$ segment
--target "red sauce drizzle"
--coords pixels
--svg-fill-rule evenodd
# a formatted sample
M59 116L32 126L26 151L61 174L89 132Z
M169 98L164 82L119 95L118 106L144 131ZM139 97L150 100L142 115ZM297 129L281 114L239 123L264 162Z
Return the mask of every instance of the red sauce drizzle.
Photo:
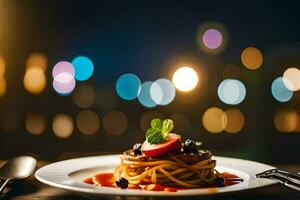
M225 180L225 184L223 185L228 186L229 186L237 184L243 182L243 179L234 174L229 173L227 172L223 172L225 173L221 173Z
M114 174L112 173L99 173L92 177L89 177L83 180L84 183L97 185L101 186L112 187L116 187L115 184ZM129 184L128 189L140 189L150 191L158 191L175 192L179 190L186 190L191 188L181 188L165 186L157 184L143 184L135 185ZM225 187L237 184L243 182L243 179L234 174L233 174L227 172L223 172L225 173L221 173L221 174L225 180ZM208 185L203 188L216 188L216 186L214 185Z
M84 178L83 182L89 184L94 184L92 178L93 180L93 177L89 177L85 179Z

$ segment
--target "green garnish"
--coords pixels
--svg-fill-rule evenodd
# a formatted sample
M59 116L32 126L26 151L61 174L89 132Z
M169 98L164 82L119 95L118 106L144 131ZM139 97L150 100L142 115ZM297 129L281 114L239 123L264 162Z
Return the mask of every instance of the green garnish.
M146 140L151 144L158 144L164 141L166 141L165 140L174 127L173 122L173 120L169 119L162 120L158 118L156 118L151 121L151 126L146 132Z

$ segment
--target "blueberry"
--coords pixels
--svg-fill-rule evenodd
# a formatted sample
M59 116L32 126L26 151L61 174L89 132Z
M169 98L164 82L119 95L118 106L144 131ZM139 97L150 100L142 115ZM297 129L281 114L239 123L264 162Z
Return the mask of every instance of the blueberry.
M127 188L129 183L127 179L125 178L120 178L116 181L116 185L122 189L123 189Z
M142 151L141 150L142 144L140 143L136 143L133 147L133 151L135 155L142 155Z
M219 176L214 180L214 185L217 187L224 187L225 183L225 179L223 177Z
M197 153L198 151L197 147L196 142L190 139L187 139L184 144L183 149L184 153Z

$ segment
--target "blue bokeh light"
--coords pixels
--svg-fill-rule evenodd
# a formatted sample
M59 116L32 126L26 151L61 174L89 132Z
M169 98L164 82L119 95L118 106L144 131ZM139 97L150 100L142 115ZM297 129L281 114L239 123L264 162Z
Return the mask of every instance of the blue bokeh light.
M147 81L142 84L140 93L138 97L139 102L144 106L149 108L153 108L154 107L158 105L152 100L150 93L150 88L152 84L152 82L151 81Z
M121 75L118 79L116 85L116 89L117 93L122 99L127 100L132 100L136 98L139 94L141 90L141 82L139 78L135 75L130 73L128 73Z
M171 103L174 99L176 94L176 90L175 87L171 81L167 79L163 79L163 78L155 81L151 84L150 91L150 95L152 99L156 104L161 105L167 105Z
M278 77L272 82L271 91L273 96L277 101L281 102L285 102L289 101L292 97L293 96L293 92L291 90L287 89L286 85L289 81L288 80L283 78L284 77Z
M234 79L224 79L220 84L217 91L219 99L223 102L230 105L236 105L242 102L244 99L246 95L246 89L244 85L241 81Z
M84 81L90 78L92 75L94 71L94 66L92 61L88 58L83 56L80 56L73 59L72 63L74 67L75 71L75 79L79 81Z

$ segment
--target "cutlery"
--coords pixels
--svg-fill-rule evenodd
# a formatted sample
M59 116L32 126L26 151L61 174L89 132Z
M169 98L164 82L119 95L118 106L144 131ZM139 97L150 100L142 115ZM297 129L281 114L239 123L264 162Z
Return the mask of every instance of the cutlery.
M293 173L282 170L276 169L271 169L255 175L258 178L265 178L273 180L285 185L286 186L295 190L300 191L300 174L298 173Z
M14 158L8 160L0 169L0 179L4 180L5 181L0 188L0 195L1 195L6 186L12 181L23 179L28 177L33 174L34 170L35 172L37 162L35 158L28 156L22 156Z

